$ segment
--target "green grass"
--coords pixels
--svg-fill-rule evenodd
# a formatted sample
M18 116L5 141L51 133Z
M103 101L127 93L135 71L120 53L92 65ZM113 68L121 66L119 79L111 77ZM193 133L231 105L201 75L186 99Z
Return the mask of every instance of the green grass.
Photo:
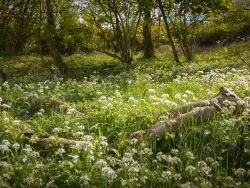
M128 69L117 61L111 58L98 54L91 56L83 56L77 55L63 58L69 66L71 78L64 82L59 79L53 79L42 63L39 57L32 56L24 57L5 57L0 59L0 65L9 75L8 83L4 83L0 88L0 187L140 187L249 187L250 175L250 138L248 117L250 112L246 111L239 117L235 116L228 110L223 111L212 121L200 124L184 125L168 132L163 140L136 144L136 140L127 140L126 135L133 131L147 129L160 119L162 114L168 115L167 111L176 106L212 97L219 91L219 87L224 86L231 88L249 104L250 90L250 77L249 70L238 57L239 55L249 59L249 42L211 49L195 54L195 61L178 67L173 64L172 59L168 54L157 54L158 59L147 61L136 58L132 67ZM36 138L29 139L23 135L24 126L34 128L41 132L65 138L84 141L84 146L65 147L56 143L52 143L45 147L36 143ZM33 95L47 96L64 102L67 109L57 107L49 103L36 103L28 98ZM209 85L209 78L213 75L213 83Z

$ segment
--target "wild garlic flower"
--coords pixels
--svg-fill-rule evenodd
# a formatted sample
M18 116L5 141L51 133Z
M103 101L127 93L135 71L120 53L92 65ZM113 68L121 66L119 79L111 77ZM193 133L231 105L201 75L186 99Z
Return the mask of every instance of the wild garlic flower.
M181 188L191 188L191 183L189 182L185 182L185 183L180 185Z
M167 94L162 94L161 97L164 98L168 98L169 96L169 94L165 93Z
M26 147L21 150L23 151L27 154L29 154L34 150L29 146L31 145L26 145L24 146Z
M201 183L200 186L201 184L201 188L212 188L213 187L212 183L204 179Z
M178 94L175 94L174 98L177 99L181 99L181 94L177 93Z
M22 122L19 120L14 120L13 123L14 125L18 125Z
M112 182L117 176L115 171L110 167L103 167L101 170L102 176L106 177L108 180Z
M136 100L135 99L134 97L129 97L129 99L128 100L132 102Z
M202 167L201 167L199 171L200 171L201 174L206 176L210 176L212 174L210 174L212 169L210 167L206 166Z
M195 159L195 158L192 152L188 151L187 153L186 151L186 156L187 158L192 160Z
M151 156L153 154L152 149L148 148L144 148L144 149L139 151L139 155L144 155Z
M172 175L171 171L163 171L161 176L162 176L163 179L167 181L171 179L172 179Z
M197 163L197 167L202 168L202 167L206 167L207 165L208 164L204 161L198 161Z
M107 166L107 162L105 160L101 159L100 159L95 163L98 168L102 168Z
M59 148L55 153L56 155L60 155L66 152L64 148Z
M161 160L167 161L167 157L168 159L167 155L163 154L162 152L158 152L156 156L156 157L158 161L163 161Z
M88 184L90 180L89 175L83 175L85 176L81 176L79 179L79 183L85 185L87 185Z
M134 138L130 140L130 142L133 146L134 145L139 141L135 138Z
M16 150L18 150L20 148L20 144L18 143L14 143L13 145L12 143L12 148Z
M2 151L2 153L8 152L10 150L8 146L3 144L1 145L0 146L0 151Z
M180 173L176 173L173 175L173 179L176 181L181 181L182 179L182 177Z
M193 174L196 169L194 166L190 165L191 166L187 166L185 170L190 174L188 175L193 175Z
M44 167L44 165L42 164L36 164L35 167L36 169L40 169Z
M30 178L32 177L27 176L27 177L23 179L23 183L26 184L30 185L34 183L34 179Z
M179 150L177 149L172 149L171 152L173 155L178 155L179 154Z
M12 165L8 163L5 161L0 161L0 167L3 167L4 168L12 171L13 169Z
M8 146L8 147L12 145L11 144L8 140L4 139L3 141L2 139L2 144Z
M155 93L155 89L150 89L148 90L150 94L151 94Z
M246 170L242 168L239 168L234 171L234 175L238 177L243 177L246 172Z

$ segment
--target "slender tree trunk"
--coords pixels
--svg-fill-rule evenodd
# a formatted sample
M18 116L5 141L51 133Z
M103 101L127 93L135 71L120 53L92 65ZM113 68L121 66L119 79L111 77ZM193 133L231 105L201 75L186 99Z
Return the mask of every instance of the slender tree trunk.
M188 29L186 23L187 21L185 16L184 15L184 20L181 24L180 22L181 27L182 43L183 46L186 53L185 52L185 57L188 62L192 61L193 59L192 50L191 52L192 44L189 44L188 41Z
M167 20L166 15L163 4L162 4L161 0L158 0L159 10L160 8L161 14L162 14L166 29L169 41L173 52L174 58L178 66L179 65L181 64L179 59L177 51L175 47L174 43L170 30L169 25Z
M47 33L46 40L50 53L54 60L54 62L56 66L59 70L61 74L65 76L67 73L67 67L65 63L64 63L58 48L58 46L56 42L56 32L54 16L52 1L50 0L46 0L47 10Z
M144 40L143 38L144 50L144 58L148 59L153 58L154 58L154 49L152 40L151 29L152 20L151 19L151 12L150 10L146 10L144 11L144 15L143 32L143 36Z

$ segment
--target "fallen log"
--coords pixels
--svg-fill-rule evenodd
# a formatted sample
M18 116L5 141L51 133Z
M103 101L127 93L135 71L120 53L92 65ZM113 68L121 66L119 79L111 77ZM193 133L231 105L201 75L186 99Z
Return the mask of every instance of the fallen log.
M128 137L130 139L135 138L140 141L141 140L151 140L157 138L162 138L165 136L166 132L173 128L183 125L190 124L196 124L202 122L206 122L212 119L216 116L217 112L223 109L228 107L232 109L235 114L239 114L243 112L244 108L244 101L239 97L235 93L229 89L221 86L219 93L215 96L209 99L189 104L179 107L170 110L170 114L173 114L171 118L165 121L160 121L155 124L150 128L146 130L140 130L129 134Z
M145 140L150 140L158 138L162 138L165 136L166 132L174 128L178 127L182 125L191 124L197 124L202 122L206 122L212 119L216 116L217 112L222 110L224 107L234 106L233 111L236 115L242 113L245 107L244 105L244 101L233 92L229 88L221 87L219 93L215 96L207 100L202 101L189 104L176 108L170 110L172 117L165 121L160 121L155 124L150 128L146 130L140 130L129 134L128 139L136 138L138 141ZM61 144L66 146L75 145L84 145L84 141L80 141L63 138L58 138L52 135L45 133L41 133L34 129L28 128L26 125L24 135L30 138L32 137L36 137L37 143L41 145L48 145L51 143L56 143ZM246 108L250 108L250 106Z
M27 125L25 126L24 127L24 132L23 134L29 138L33 138L37 141L34 141L39 145L44 146L48 146L50 144L60 144L65 146L76 145L84 145L85 142L76 140L69 139L57 137L46 133L42 133L35 129L31 128L30 129Z

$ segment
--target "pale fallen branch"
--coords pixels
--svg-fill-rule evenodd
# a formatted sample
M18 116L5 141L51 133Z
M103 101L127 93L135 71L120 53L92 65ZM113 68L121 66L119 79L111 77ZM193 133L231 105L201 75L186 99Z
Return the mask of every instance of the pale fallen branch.
M46 133L42 133L36 130L37 129L30 128L27 126L25 126L24 129L24 135L30 138L34 138L35 139L37 144L39 145L46 146L50 144L60 144L65 146L76 145L82 145L85 143L82 141L74 140L70 139L55 137L57 136L50 135Z
M173 128L183 125L190 124L195 124L208 121L212 119L216 116L217 112L222 110L224 106L225 107L232 105L235 107L234 112L235 114L239 114L243 112L244 108L244 101L239 97L235 93L229 89L221 86L219 93L215 96L209 99L189 104L176 108L169 110L173 115L173 117L165 121L160 121L155 124L150 128L146 130L140 130L129 134L128 137L130 139L135 138L138 140L151 140L157 138L162 138L165 136L166 132Z

